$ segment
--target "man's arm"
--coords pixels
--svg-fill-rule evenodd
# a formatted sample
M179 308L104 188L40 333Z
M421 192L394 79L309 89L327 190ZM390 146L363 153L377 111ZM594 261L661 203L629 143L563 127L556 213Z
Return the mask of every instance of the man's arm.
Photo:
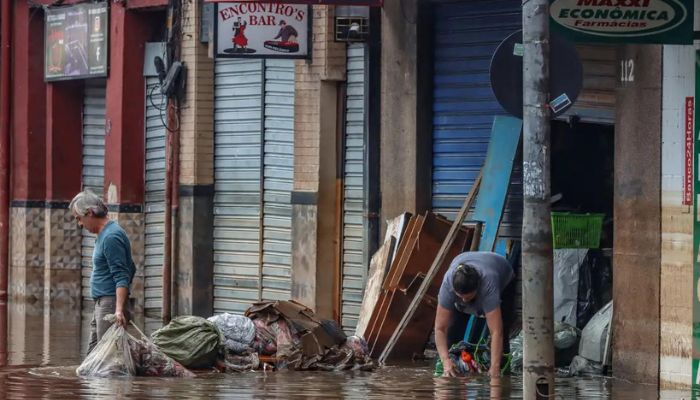
M444 370L443 376L456 376L455 370L449 355L447 332L452 316L452 311L438 304L437 309L435 323L435 341L439 356L442 361Z
M128 288L124 287L118 287L116 290L116 302L115 315L117 324L121 326L126 327L128 322L124 314L124 310L126 309L126 303L128 300Z
M128 257L126 244L122 242L122 239L118 237L110 237L105 240L105 248L104 253L114 282L116 287L116 298L115 315L117 319L117 323L122 326L126 327L127 321L124 314L127 304L129 292L129 285L131 280L131 276L128 267Z
M500 306L485 315L491 338L491 366L489 372L490 376L500 376L501 359L503 352L503 340L504 334L503 329L502 314Z

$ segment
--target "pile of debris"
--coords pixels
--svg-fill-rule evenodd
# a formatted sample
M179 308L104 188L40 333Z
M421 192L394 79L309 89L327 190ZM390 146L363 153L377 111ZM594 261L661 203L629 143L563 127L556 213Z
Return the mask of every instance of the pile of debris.
M187 369L199 370L215 368L220 371L235 372L263 369L277 369L333 371L359 369L367 371L376 368L364 340L358 337L347 337L333 320L319 320L311 309L296 301L267 301L253 304L243 316L224 313L207 319L195 316L180 316L152 334L149 338L135 328L141 335L140 340L131 335L121 326L113 325L76 371L79 376L105 377L112 376L138 376L191 377L195 375Z

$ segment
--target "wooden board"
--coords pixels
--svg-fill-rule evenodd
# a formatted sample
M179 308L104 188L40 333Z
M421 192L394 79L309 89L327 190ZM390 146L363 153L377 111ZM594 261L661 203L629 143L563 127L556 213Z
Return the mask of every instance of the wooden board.
M393 236L389 236L388 238L374 255L371 260L368 275L369 277L365 289L355 332L355 336L365 337L365 332L369 324L371 316L380 296L384 279L388 271L391 259L390 257L394 250L396 240Z

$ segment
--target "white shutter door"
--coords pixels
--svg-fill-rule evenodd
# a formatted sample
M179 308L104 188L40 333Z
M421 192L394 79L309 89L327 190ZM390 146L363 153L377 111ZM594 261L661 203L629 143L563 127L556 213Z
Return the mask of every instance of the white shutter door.
M99 196L103 195L104 180L105 142L105 126L106 112L105 107L106 81L103 79L85 80L83 112L82 157L82 186L83 190L89 189ZM82 292L84 301L92 302L90 291L90 278L92 270L92 256L94 247L95 235L83 230L81 250L82 258Z
M293 187L294 139L294 115L295 65L294 60L266 60L265 66L264 154L263 219L262 300L288 300L291 295L291 222L292 218L291 195Z
M262 121L263 60L217 60L215 68L215 183L214 206L214 313L229 312L242 313L251 303L259 299L260 278L261 160Z
M166 102L159 89L159 82L157 77L146 77L145 162L145 206L144 210L145 224L145 255L144 266L145 280L144 284L145 302L146 332L148 335L161 326L162 316L162 275L164 248L165 177L166 159L166 130L164 124L166 117Z
M366 77L365 44L349 44L347 52L347 75L346 120L344 140L343 205L343 215L342 294L341 319L343 329L347 332L353 332L357 323L365 285L368 265L365 244L366 220L364 216L365 178L364 160L365 156L364 140L365 134L365 83Z

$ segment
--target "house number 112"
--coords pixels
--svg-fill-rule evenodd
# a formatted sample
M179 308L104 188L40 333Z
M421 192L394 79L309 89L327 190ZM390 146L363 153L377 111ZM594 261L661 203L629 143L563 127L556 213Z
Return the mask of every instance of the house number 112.
M634 68L635 64L633 59L629 59L627 60L620 60L621 67L621 71L620 80L622 82L634 82Z

